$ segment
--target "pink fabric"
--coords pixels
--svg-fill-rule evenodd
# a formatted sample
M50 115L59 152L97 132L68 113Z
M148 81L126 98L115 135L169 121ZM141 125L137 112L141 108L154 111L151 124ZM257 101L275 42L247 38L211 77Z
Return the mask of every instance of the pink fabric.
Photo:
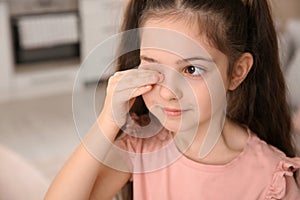
M246 145L241 153L232 161L224 165L207 165L195 162L183 156L182 156L164 168L143 173L133 173L132 177L134 188L134 199L141 200L170 200L194 199L217 200L239 200L243 199L256 200L271 200L284 199L293 200L300 199L300 191L293 177L294 172L300 168L300 158L289 158L277 149L267 144L249 131L249 137ZM157 135L150 138L142 139L138 139L124 134L117 142L119 146L137 154L133 157L132 153L129 157L132 166L142 166L146 165L144 159L136 159L136 157L143 157L143 153L147 153L157 151L160 147L170 143L170 137L165 130ZM165 158L162 156L155 158L151 158L151 162L158 163Z

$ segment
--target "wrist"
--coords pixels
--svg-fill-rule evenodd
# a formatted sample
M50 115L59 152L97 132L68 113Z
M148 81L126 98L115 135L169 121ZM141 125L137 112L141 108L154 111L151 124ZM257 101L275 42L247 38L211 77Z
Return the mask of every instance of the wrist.
M101 129L102 134L103 134L107 137L112 141L114 141L115 138L120 129L120 128L115 121L106 115L104 114L100 114L97 120L97 121L94 126L98 126L99 128L97 129Z

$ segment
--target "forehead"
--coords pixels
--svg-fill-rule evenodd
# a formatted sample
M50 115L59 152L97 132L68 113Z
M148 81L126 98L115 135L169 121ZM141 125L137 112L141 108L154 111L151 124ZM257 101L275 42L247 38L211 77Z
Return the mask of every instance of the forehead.
M182 60L187 58L200 57L208 60L212 60L214 64L212 64L221 70L224 75L229 66L229 60L227 56L219 50L211 45L209 41L204 34L200 34L201 32L197 26L192 26L182 19L173 20L175 19L166 18L166 19L153 19L146 20L142 28L140 36L141 36L141 50L140 52L141 56L147 56L153 58L162 62L162 63L170 65L177 62L178 60ZM165 52L164 54L161 52Z
M158 54L163 51L168 52L183 58L200 56L214 59L214 57L218 57L221 52L216 49L209 44L208 40L204 34L200 34L199 26L188 23L184 19L180 20L181 19L176 18L176 20L168 17L164 19L150 19L145 22L141 28L140 34L141 38L141 54L146 53L152 53L156 52Z

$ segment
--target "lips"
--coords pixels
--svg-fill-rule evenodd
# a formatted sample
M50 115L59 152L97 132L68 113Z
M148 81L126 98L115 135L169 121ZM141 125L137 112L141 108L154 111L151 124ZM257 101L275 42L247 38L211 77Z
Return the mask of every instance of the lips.
M182 115L183 112L185 112L185 110L182 110L170 108L163 108L163 112L168 116L173 117L177 117L181 115Z

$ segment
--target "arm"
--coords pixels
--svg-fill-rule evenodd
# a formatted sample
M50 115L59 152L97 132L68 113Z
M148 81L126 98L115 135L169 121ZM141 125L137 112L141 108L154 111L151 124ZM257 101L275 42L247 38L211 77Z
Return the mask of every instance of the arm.
M112 169L104 165L88 152L92 149L87 149L85 145L87 141L83 141L76 150L71 157L66 163L54 180L47 193L45 199L48 200L69 200L98 199L111 199L122 187L130 178L130 174ZM95 124L89 132L85 140L94 139L99 133L98 125ZM99 149L93 149L93 151L99 150L100 151L106 151L109 147L105 144L99 144ZM107 132L116 132L118 129L109 127L105 127ZM102 148L106 146L106 149Z
M48 200L76 200L91 199L95 198L100 199L111 199L131 177L130 173L122 172L112 169L97 160L117 161L117 164L121 163L126 167L126 163L122 163L119 154L115 154L110 150L121 125L125 123L128 111L128 104L131 105L136 97L148 92L152 89L152 85L155 84L163 78L158 72L147 70L132 69L127 71L118 72L108 80L107 92L103 108L98 120L92 127L82 142L67 162L54 180L47 193L45 199Z

